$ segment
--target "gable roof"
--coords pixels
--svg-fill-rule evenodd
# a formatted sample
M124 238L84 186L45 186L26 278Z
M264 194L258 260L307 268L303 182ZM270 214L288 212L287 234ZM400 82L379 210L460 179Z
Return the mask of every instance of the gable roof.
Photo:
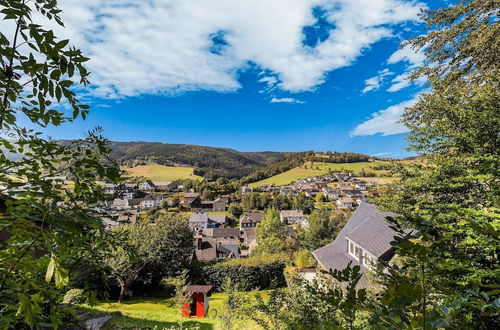
M253 223L262 221L264 214L263 212L254 212L252 213L243 213L240 217L239 219L240 223Z
M239 228L207 228L203 230L203 234L207 236L216 238L227 237L238 237L240 236L240 232Z
M280 213L281 216L284 217L303 217L303 211L301 210L282 210Z
M352 261L352 266L356 265L360 265L360 263L348 255L348 253L346 237L348 233L352 233L358 240L361 239L368 245L372 244L378 248L382 248L386 246L381 240L388 240L387 245L392 241L392 236L389 240L387 233L380 238L375 237L368 234L362 236L362 232L364 228L362 224L367 225L373 221L377 222L381 221L385 221L385 217L396 215L391 212L379 212L374 204L361 202L356 210L347 222L337 237L333 242L314 251L312 253L315 258L322 267L327 270L333 269L342 270ZM364 275L358 284L362 287L367 287L368 283ZM373 236L374 229L379 229L380 224L378 223L373 226L371 232ZM366 243L370 240L374 240L378 243ZM363 243L358 245L363 247Z
M390 224L385 220L385 216L382 216L377 212L353 229L346 233L346 237L348 238L376 257L379 258L392 248L390 243L397 234L390 226Z

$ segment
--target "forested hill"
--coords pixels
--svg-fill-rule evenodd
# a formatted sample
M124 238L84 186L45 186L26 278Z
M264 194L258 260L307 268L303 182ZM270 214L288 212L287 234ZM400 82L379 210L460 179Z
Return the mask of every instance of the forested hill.
M222 176L230 178L239 178L248 175L273 163L281 160L291 153L285 152L241 152L231 149L193 145L177 144L170 144L151 142L111 142L112 157L118 161L121 165L125 165L130 167L150 162L164 165L183 164L195 167L195 174L204 176L210 178Z

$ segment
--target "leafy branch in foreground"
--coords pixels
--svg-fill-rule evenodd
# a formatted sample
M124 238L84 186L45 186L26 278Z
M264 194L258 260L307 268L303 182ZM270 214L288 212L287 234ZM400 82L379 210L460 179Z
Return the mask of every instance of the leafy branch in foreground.
M87 290L91 290L102 269L101 262L113 240L104 229L98 204L104 197L97 180L118 181L120 169L106 156L110 151L98 128L89 132L84 139L64 145L43 137L43 132L24 127L20 118L27 118L31 127L57 126L87 116L89 107L78 100L75 94L79 84L85 86L88 82L88 72L83 65L88 59L67 40L58 39L53 30L44 27L48 19L64 27L59 15L60 11L55 0L1 0L0 10L5 28L0 33L0 234L0 328L45 327L58 327L61 323L58 305L65 290L77 284ZM83 269L83 264L97 273L91 273ZM68 185L61 176L70 180Z

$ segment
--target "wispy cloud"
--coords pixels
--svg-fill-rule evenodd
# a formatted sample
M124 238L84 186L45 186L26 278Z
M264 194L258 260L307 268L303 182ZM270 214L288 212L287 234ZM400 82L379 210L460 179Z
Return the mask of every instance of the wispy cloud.
M395 73L391 72L388 68L385 68L377 73L377 75L368 79L365 80L365 86L362 91L363 94L368 92L371 91L375 91L379 89L380 89L381 84L384 80L386 76L392 75Z
M386 90L389 92L395 92L407 87L411 85L412 83L421 86L425 84L427 80L424 78L419 78L413 81L412 82L409 78L411 71L423 65L426 58L422 50L417 51L413 50L410 46L406 46L399 49L391 55L387 61L388 64L395 64L401 62L405 63L406 65L404 72L398 75L391 80L391 86Z
M92 59L87 63L91 72L92 94L106 97L123 97L144 94L176 93L195 90L206 90L229 92L240 88L239 72L248 68L248 62L276 78L272 84L282 91L295 92L311 90L323 83L327 72L350 65L370 46L383 38L394 37L394 29L398 24L408 21L416 21L419 8L426 5L414 1L392 0L256 0L250 1L218 0L156 0L142 1L120 0L61 1L67 30L58 32L65 34ZM316 24L319 19L313 15L313 9L319 7L325 11L324 17L331 27L327 32L325 39L313 45L304 44L304 27Z
M270 102L271 103L290 103L303 104L306 102L304 101L293 98L288 97L280 98L273 97Z
M403 124L399 122L402 114L405 108L413 106L418 101L418 94L411 99L389 107L385 109L373 113L370 118L355 127L353 131L349 134L352 136L363 136L381 134L384 136L404 133L408 132L408 128Z

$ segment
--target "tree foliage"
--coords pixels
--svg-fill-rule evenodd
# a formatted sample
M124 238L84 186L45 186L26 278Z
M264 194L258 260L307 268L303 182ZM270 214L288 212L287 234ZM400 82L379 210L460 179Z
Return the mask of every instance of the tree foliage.
M87 289L91 289L91 277L100 278L98 273L90 274L81 270L81 264L87 264L97 272L103 268L99 263L114 240L107 236L98 211L93 207L104 197L96 180L118 181L119 168L107 156L109 150L98 129L88 133L86 138L63 145L43 137L43 127L55 126L87 116L89 107L78 100L75 90L88 83L88 73L83 64L89 59L68 40L59 39L48 26L48 21L63 27L56 1L42 1L6 0L0 2L3 27L10 27L0 32L0 179L1 209L0 220L2 243L0 254L0 328L58 326L61 322L58 304L65 290L78 280ZM66 176L74 182L71 186L67 186L56 176Z
M500 7L497 1L463 1L443 9L423 11L423 18L431 30L428 34L409 41L408 44L418 49L423 48L428 62L412 76L428 78L433 90L423 94L414 106L405 110L402 120L410 129L409 139L412 149L425 156L425 165L400 167L402 182L396 184L380 202L386 209L402 214L393 221L398 225L416 230L410 239L395 243L399 256L399 265L390 268L390 276L382 276L385 289L380 307L381 319L396 327L411 326L433 327L498 328L500 267L498 255L500 222L499 196L500 142L500 97L499 74L500 32L499 21Z

